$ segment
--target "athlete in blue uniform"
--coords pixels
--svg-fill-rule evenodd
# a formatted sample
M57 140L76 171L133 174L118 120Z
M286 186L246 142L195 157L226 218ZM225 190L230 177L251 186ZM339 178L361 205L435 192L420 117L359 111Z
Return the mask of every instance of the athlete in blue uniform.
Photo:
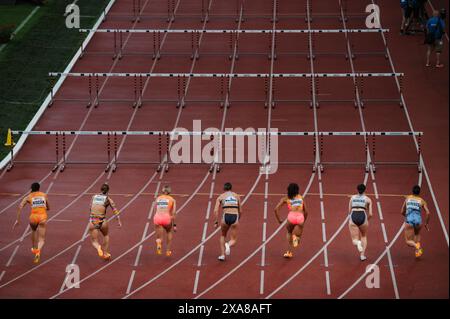
M419 185L415 185L412 190L412 195L408 195L405 200L403 204L401 212L404 217L405 215L405 240L407 245L411 247L415 248L415 254L416 258L420 257L423 253L423 249L420 242L420 233L422 226L422 210L425 210L426 215L425 224L426 229L429 230L428 227L430 216L430 212L425 201L419 196L421 189Z

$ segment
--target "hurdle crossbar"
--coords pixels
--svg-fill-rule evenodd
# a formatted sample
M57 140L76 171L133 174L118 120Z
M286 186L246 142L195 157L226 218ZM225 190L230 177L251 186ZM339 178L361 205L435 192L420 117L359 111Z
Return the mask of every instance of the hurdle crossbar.
M326 131L316 132L311 131L305 132L293 132L263 131L252 132L226 131L179 131L175 130L171 131L27 131L13 130L10 132L14 135L24 134L29 135L57 135L62 136L63 134L67 136L74 135L96 136L107 135L118 135L145 136L149 135L190 136L217 136L221 135L226 136L367 136L423 136L423 132L414 132L402 131L396 132L392 131L364 132L324 132Z
M49 76L53 77L58 76L83 77L151 77L174 78L179 77L202 78L219 78L223 77L228 78L263 78L267 77L282 78L339 78L362 77L403 77L405 73L275 73L271 74L267 73L85 73L63 72L50 72Z
M92 32L99 33L112 33L116 32L129 33L158 33L187 34L193 33L216 34L226 34L230 33L235 34L270 34L274 33L281 34L302 34L317 33L321 34L352 33L386 33L390 31L389 29L310 29L274 29L276 30L268 29L254 29L250 30L240 29L239 30L229 29L214 30L210 29L95 29L79 29L79 32L84 33L88 33Z

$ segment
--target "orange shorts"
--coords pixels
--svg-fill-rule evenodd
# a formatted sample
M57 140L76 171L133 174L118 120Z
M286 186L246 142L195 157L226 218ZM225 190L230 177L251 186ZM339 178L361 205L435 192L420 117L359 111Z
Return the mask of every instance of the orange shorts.
M47 214L37 213L39 214L33 213L35 214L30 214L29 220L31 224L39 225L41 223L47 220Z
M153 220L155 225L159 226L163 226L165 227L169 226L171 222L171 218L170 214L162 214L156 213L154 216Z
M302 225L304 222L304 217L303 213L299 212L289 212L288 216L288 220L291 224L296 225Z

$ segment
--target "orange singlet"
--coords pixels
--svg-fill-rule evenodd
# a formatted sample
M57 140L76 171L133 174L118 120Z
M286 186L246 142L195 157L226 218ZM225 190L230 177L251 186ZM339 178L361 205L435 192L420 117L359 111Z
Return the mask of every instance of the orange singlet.
M304 222L304 213L303 215L304 207L304 203L303 198L301 195L297 195L292 199L287 198L286 202L289 212L288 216L288 220L291 224L296 225L302 225Z
M170 225L171 221L171 216L170 214L174 206L174 199L169 195L160 195L156 200L156 212L153 220L155 225L162 226L166 227Z
M30 222L31 223L36 224L36 225L47 220L47 196L45 193L41 192L34 192L29 194L27 201L30 204L31 208L31 213L29 218Z

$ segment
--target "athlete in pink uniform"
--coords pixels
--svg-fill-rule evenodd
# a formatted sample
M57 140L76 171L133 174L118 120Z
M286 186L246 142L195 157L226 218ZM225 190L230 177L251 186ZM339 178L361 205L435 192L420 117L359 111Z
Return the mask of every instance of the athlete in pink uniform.
M171 248L171 243L172 241L174 228L176 227L175 221L176 213L176 202L170 194L171 190L170 186L164 186L162 191L163 195L158 196L156 200L156 210L153 221L155 226L156 236L157 254L160 255L162 254L162 238L165 230L167 234L166 251L166 256L171 256L172 253Z
M302 196L299 193L299 188L298 184L290 183L287 190L288 195L282 198L275 208L274 212L277 219L280 224L283 222L280 218L278 213L281 207L286 203L289 211L287 219L287 225L286 223L287 233L288 248L284 256L286 258L293 258L293 248L298 247L301 236L303 231L304 223L307 218L307 213L305 203Z

